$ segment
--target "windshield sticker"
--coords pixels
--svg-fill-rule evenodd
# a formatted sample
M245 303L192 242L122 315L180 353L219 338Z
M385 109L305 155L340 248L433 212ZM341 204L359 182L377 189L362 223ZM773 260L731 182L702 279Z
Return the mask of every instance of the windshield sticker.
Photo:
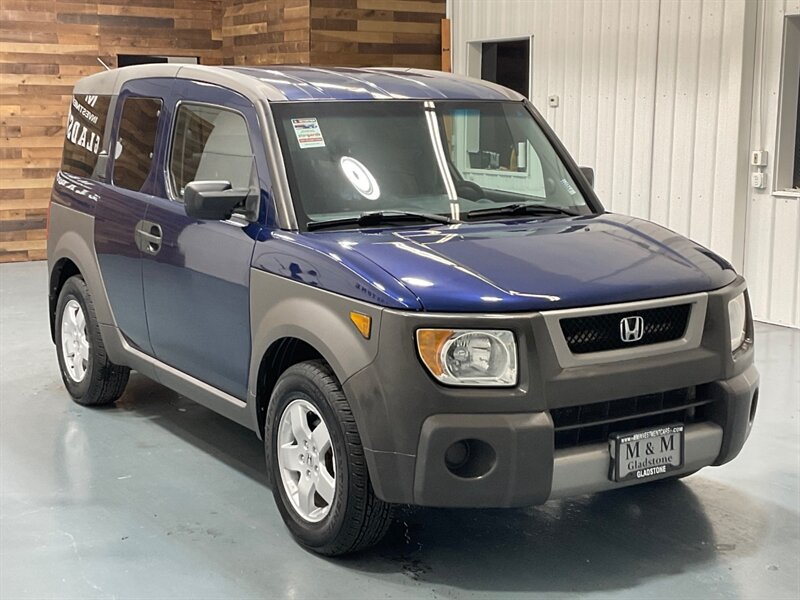
M380 190L377 181L365 165L356 159L348 156L343 156L340 160L340 166L345 176L357 191L365 198L369 200L377 200L380 196Z
M560 181L570 195L574 195L577 193L576 191L568 181L564 178L563 177Z
M308 148L325 147L325 143L318 122L316 118L299 118L291 120L300 148Z

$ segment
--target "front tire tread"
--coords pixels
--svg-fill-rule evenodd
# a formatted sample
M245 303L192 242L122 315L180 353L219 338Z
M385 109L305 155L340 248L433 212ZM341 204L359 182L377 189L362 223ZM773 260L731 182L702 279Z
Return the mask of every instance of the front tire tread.
M349 506L342 506L344 494L338 493L329 517L340 517L343 521L336 535L325 543L312 545L295 532L295 528L290 527L300 542L319 554L330 556L336 556L356 552L375 544L383 538L392 522L393 506L379 499L372 489L362 443L351 408L337 379L328 364L321 360L312 360L294 365L285 371L281 378L301 377L319 389L333 410L344 437L349 469L349 489L346 496L349 500ZM277 472L272 478L272 484L276 492L276 500L283 502L278 487L283 485ZM280 379L274 391L282 392ZM329 430L337 424L328 424ZM292 510L286 506L283 510ZM274 394L272 401L277 401ZM274 419L268 419L269 424Z

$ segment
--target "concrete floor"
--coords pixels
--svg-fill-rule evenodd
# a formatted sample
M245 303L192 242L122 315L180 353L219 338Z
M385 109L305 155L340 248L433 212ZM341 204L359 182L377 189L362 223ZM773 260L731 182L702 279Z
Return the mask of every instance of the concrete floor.
M657 484L563 501L525 510L464 510L404 509L384 543L357 556L330 561L304 551L288 536L265 482L261 444L254 434L136 374L116 408L93 410L73 405L61 383L47 325L45 264L0 265L0 598L359 598L700 597L797 598L800 594L800 331L757 325L757 355L762 377L760 413L748 444L733 464L705 470L679 483Z

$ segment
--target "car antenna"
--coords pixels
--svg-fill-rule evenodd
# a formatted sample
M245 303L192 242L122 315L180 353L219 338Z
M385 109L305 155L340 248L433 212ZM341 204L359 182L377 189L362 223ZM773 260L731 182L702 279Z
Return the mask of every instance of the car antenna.
M103 61L102 61L100 57L96 57L97 61L108 71L112 69Z

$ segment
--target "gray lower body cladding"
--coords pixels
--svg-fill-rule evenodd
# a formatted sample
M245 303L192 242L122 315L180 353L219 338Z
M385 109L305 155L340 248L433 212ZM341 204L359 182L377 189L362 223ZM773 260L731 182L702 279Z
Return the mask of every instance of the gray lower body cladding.
M687 474L705 466L723 464L738 455L749 433L758 392L758 374L754 366L752 344L733 357L728 349L726 307L728 301L744 289L742 281L709 294L702 337L696 347L604 364L563 367L556 356L542 315L510 315L493 319L491 328L514 330L520 348L520 382L515 388L451 388L435 383L419 360L414 343L414 332L421 327L486 327L486 318L479 315L431 315L384 310L376 360L344 382L345 391L356 412L375 492L386 501L433 506L500 507L535 505L556 497L601 491L632 484L609 479L610 458L607 438L571 444L552 418L559 410L660 394L667 398L677 390L690 395L692 418L686 422L683 468L668 475ZM453 442L475 439L488 454L492 465L480 476L458 476L446 465L445 456ZM624 431L641 429L640 421L632 420L618 426Z
M248 402L234 399L130 347L116 326L97 263L93 242L93 216L53 203L48 252L51 270L63 259L72 260L83 275L93 295L107 351L114 362L131 366L242 424L257 430L257 376L261 359L269 345L283 336L297 337L315 347L334 368L352 404L364 445L372 482L378 495L386 501L441 506L508 506L533 505L558 496L584 493L622 486L608 479L609 444L602 442L565 447L559 444L560 433L552 417L556 410L691 387L705 404L703 418L686 425L684 472L729 461L739 453L749 433L758 387L751 344L732 357L728 349L726 303L745 288L743 280L708 294L701 335L696 342L659 355L636 356L600 364L563 364L552 338L553 328L542 314L512 315L443 315L387 310L262 272L253 271L253 351ZM518 342L520 378L516 388L451 388L436 383L420 362L415 345L415 330L421 327L512 329ZM445 466L445 454L453 442L464 439L476 440L491 449L493 465L482 477L458 476ZM373 335L365 341L348 320L349 311L355 309L373 318Z

